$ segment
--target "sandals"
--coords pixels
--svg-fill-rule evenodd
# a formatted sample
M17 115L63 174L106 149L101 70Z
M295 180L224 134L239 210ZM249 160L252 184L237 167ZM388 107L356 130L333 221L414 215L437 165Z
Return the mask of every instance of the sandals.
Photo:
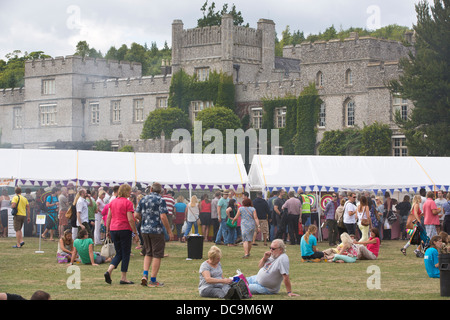
M404 254L402 255L406 256L406 250L407 249L403 248L399 250Z

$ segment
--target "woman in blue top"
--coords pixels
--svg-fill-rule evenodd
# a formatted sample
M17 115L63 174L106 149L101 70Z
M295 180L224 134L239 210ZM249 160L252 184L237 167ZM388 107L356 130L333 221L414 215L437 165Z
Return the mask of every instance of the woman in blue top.
M442 238L439 236L433 236L431 240L430 241L430 246L426 251L424 256L424 260L425 268L427 273L430 278L440 278L439 262L438 255L438 251L442 246Z
M307 232L302 236L300 245L301 251L302 261L307 260L313 260L317 262L324 258L324 253L319 251L318 252L316 247L317 243L317 239L314 235L317 231L317 227L315 224L311 224L308 228Z

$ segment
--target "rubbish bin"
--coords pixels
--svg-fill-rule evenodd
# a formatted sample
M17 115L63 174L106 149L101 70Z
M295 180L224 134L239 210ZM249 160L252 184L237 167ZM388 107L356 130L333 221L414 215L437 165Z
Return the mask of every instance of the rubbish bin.
M439 254L439 259L440 281L440 290L441 296L446 297L450 296L450 254Z
M203 249L203 236L201 235L189 235L187 238L187 242L188 258L191 259L202 259Z

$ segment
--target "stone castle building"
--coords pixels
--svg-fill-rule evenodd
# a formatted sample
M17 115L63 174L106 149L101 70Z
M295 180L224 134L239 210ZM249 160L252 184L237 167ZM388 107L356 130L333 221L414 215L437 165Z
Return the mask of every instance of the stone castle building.
M54 148L60 143L73 144L108 139L116 149L128 144L134 146L135 151L158 152L171 152L170 137L146 141L139 140L145 118L149 113L157 108L167 108L171 75L181 69L190 74L196 74L198 81L207 79L210 71L215 70L225 72L232 76L235 83L235 102L240 116L248 114L253 128L262 128L262 99L284 97L288 95L298 96L311 81L315 82L323 103L320 112L318 142L325 131L372 124L376 121L390 125L394 133L392 140L392 154L398 156L407 155L404 140L393 120L396 110L400 110L402 116L406 117L413 106L408 102L392 95L386 87L388 80L397 78L401 72L397 61L407 55L411 48L399 42L352 35L343 41L335 40L288 46L283 49L283 57L275 57L275 24L272 20L260 19L256 29L233 25L232 16L224 15L221 26L190 29L184 29L181 19L172 22L172 60L169 66L163 65L164 75L142 77L141 64L70 56L25 62L24 88L0 89L0 113L1 143L9 143L16 148ZM191 121L197 112L213 104L208 101L191 101ZM274 117L275 127L282 127L285 123L285 109L277 108Z

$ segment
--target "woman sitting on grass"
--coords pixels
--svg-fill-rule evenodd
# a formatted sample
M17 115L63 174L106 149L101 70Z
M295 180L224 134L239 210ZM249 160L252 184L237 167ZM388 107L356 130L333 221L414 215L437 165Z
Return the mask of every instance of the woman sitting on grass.
M370 237L368 240L364 241L359 240L361 241L356 242L357 245L361 245L363 246L359 246L358 253L358 260L373 260L377 259L379 252L380 244L381 240L380 239L379 230L376 228L371 228L370 233Z
M340 247L338 252L331 261L331 262L346 263L353 263L355 262L357 258L358 250L357 246L353 243L353 240L348 233L344 233L341 235L342 247Z
M78 253L82 263L85 264L92 264L93 266L97 266L100 264L111 261L111 258L106 258L102 256L98 252L94 252L94 244L92 238L90 238L86 229L81 229L78 233L78 238L74 241L73 245L73 249L71 261L72 265Z
M57 257L57 262L60 263L69 263L71 260L73 248L73 242L72 233L70 229L66 229L68 230L65 230L63 235L59 240L58 244Z
M324 253L317 250L316 246L317 244L317 240L315 234L317 231L317 227L315 224L311 224L308 228L307 232L302 236L300 245L301 249L302 262L306 260L311 260L315 262L320 262L324 257Z
M208 260L204 261L201 265L199 271L199 275L200 279L199 284L199 292L201 297L220 298L228 298L233 295L234 291L230 285L232 282L232 280L228 278L224 278L222 268L220 261L222 256L221 250L216 246L212 246L208 253Z

